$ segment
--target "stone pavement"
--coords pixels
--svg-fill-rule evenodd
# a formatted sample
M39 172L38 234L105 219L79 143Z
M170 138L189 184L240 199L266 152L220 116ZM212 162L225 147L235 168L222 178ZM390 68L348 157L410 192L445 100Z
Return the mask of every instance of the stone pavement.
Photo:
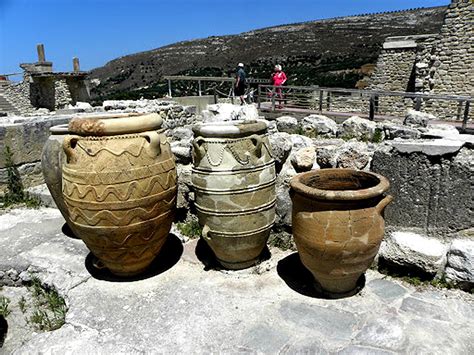
M64 222L57 209L43 208L38 210L14 209L0 216L0 284L4 285L0 293L12 298L8 335L0 353L114 353L305 353L382 354L397 353L474 354L474 296L460 291L440 290L429 287L419 289L371 270L367 271L365 286L358 295L340 300L321 299L312 291L310 277L300 263L296 253L271 249L272 257L253 269L235 272L220 271L214 268L204 245L195 241L182 242L172 233L161 257L157 259L148 275L131 281L116 280L110 275L92 268L87 248L81 241L65 236L61 231ZM19 319L21 314L15 296L26 288L18 286L20 280L29 278L33 272L46 284L55 286L65 298L69 308L64 327L52 332L26 332Z

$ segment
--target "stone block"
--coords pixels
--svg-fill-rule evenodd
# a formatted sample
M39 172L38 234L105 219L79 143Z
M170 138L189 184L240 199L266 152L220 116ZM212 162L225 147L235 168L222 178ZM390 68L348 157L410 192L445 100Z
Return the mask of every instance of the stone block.
M448 255L447 265L445 273L448 280L460 283L464 283L474 287L474 237L471 239L457 239L453 241L449 250Z
M446 261L446 254L448 250L448 246L444 244L437 239L412 232L402 231L389 233L382 243L379 253L379 256L393 263L406 267L415 267L420 269L431 275L439 274L444 268Z
M402 153L384 144L381 148L376 150L372 160L371 170L387 177L391 184L390 192L394 197L394 201L385 211L385 218L388 226L423 228L424 233L444 237L462 230L472 228L472 215L470 211L474 210L474 201L472 197L472 185L468 182L473 180L474 168L471 164L474 159L474 151L463 147L456 155L440 156L435 157L417 152L409 154Z

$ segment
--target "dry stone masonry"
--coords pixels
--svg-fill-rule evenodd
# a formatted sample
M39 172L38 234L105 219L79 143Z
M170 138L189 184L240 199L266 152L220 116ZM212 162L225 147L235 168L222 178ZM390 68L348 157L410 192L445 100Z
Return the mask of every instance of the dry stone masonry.
M416 92L439 94L474 96L474 43L473 39L474 7L472 0L452 0L445 14L444 22L439 34L396 37L388 37L385 42L374 73L370 82L369 89ZM457 113L463 111L463 105L456 102L444 101L422 102L421 108L425 111L432 113L439 118L454 119L458 117ZM397 114L415 106L412 98L385 98L380 99L379 110L384 113Z

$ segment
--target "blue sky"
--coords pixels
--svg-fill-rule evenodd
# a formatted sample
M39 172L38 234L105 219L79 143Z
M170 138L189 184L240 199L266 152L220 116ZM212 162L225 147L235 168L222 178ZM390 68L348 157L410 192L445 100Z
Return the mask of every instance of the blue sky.
M53 61L55 71L72 70L72 57L79 56L82 70L88 70L100 66L117 57L151 49L179 41L207 37L213 35L234 34L254 29L276 25L356 14L444 5L449 4L450 0L247 0L237 1L215 0L0 0L0 73L19 72L18 62L36 62L36 43L44 43L47 60Z

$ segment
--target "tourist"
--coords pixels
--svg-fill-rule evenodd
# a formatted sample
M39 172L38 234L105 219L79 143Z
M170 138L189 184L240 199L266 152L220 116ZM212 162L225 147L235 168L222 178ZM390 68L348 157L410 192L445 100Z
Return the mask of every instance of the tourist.
M235 95L240 97L241 105L245 105L244 93L245 95L246 81L246 74L244 70L244 64L239 62L236 75L236 80L234 92Z
M274 72L272 75L272 84L274 87L274 95L276 95L279 99L279 108L282 108L283 96L282 90L281 86L284 85L287 80L286 74L282 71L282 66L278 64L274 66Z

